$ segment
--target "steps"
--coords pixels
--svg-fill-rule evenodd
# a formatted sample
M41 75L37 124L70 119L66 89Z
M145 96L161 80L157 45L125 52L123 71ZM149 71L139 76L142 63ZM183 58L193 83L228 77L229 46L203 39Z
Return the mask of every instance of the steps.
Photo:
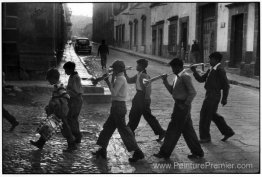
M96 104L107 103L111 103L111 94L108 88L98 87L93 87L93 89L90 85L90 87L85 87L85 90L83 95L83 99L85 103L90 104ZM89 92L86 92L87 91Z
M104 104L111 103L111 93L108 88L106 88L99 86L85 86L84 84L83 89L84 90L83 99L84 103L89 104ZM12 85L20 88L24 91L32 93L39 93L37 94L46 93L51 94L53 90L53 86L49 85L47 81L7 81L6 84L8 85Z

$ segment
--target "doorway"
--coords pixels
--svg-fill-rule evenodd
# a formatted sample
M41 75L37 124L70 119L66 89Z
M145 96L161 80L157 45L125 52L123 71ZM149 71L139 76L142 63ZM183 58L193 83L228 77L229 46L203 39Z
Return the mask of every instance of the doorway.
M129 33L130 31L129 38L129 48L132 49L132 44L133 34L132 36L133 30L133 24L131 23L129 23L129 29L130 27Z
M242 53L243 35L243 23L244 15L242 14L238 14L240 15L236 15L232 16L232 21L231 36L230 53L230 64L229 62L230 67L239 67L242 60Z
M180 23L179 21L180 36L179 43L180 49L179 49L180 54L180 58L185 61L187 61L187 53L189 52L188 45L189 25L188 27L189 23L189 17L187 16L185 17L183 17L179 19Z
M156 55L156 30L153 30L152 35L152 54L155 55Z
M163 29L161 28L159 29L159 33L158 38L159 36L158 42L159 40L158 49L158 55L161 56L162 56L162 51L163 37Z
M180 43L181 49L181 59L185 61L186 59L185 55L187 51L188 37L188 23L186 22L182 22L181 25L181 39Z

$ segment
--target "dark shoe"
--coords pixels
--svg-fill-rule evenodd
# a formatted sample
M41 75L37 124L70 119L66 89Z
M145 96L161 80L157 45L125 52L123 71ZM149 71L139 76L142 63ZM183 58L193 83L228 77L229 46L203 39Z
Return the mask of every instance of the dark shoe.
M210 143L211 141L211 139L201 139L200 138L199 143Z
M101 148L95 152L93 152L91 153L97 157L95 158L103 157L101 158L107 159L107 152L105 148Z
M139 160L144 158L144 155L142 151L140 150L136 150L134 153L132 158L129 158L129 162L137 162Z
M15 122L14 125L13 123L9 131L13 131L15 128L15 127L19 125L19 122Z
M64 149L63 152L67 152L70 153L74 151L75 150L77 150L77 147L75 143L69 143L67 149Z
M30 140L30 143L40 149L43 149L44 143L39 142L41 141L35 141L37 142Z
M228 138L232 137L235 133L234 132L228 135L225 135L223 139L220 140L225 142Z
M204 155L191 154L191 155L186 156L190 159L200 159L204 157Z
M155 140L158 142L162 141L164 139L166 131L164 131L161 135L160 134L158 139Z
M157 154L152 155L158 158L170 159L169 158L169 156L163 154L163 153L160 152Z

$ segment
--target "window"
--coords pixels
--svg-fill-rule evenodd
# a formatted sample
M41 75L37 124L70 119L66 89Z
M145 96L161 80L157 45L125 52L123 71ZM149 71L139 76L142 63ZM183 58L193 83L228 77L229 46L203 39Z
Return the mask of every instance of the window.
M130 50L133 44L132 41L133 36L132 32L133 34L133 23L131 22L129 22L130 27L129 25L130 29L129 38L129 44Z
M168 34L169 34L168 37L168 50L170 53L174 53L176 52L177 42L177 34L178 20L177 16L175 17L173 17L167 20L171 21L170 22Z
M125 40L125 24L123 24L122 27L122 42L126 41Z
M141 17L142 21L142 34L141 32L142 36L142 45L145 45L146 37L146 16L144 15Z
M134 21L134 44L137 45L138 31L138 21L136 18Z

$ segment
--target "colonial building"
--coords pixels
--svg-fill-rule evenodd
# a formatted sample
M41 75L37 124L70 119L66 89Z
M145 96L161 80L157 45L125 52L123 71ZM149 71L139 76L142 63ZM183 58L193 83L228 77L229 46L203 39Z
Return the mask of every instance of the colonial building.
M151 21L150 7L151 3L125 3L126 7L122 11L118 13L114 19L115 21L114 25L115 31L116 41L116 45L119 47L129 49L138 52L151 54L151 42L152 44L151 35L151 29L150 25ZM116 5L113 7L116 8Z
M228 67L240 67L240 75L251 76L255 75L259 76L260 72L259 73L260 67L260 43L259 36L260 38L259 19L259 7L260 9L259 3L249 2L251 3L234 3L226 5L229 14L228 19L228 38L227 45Z
M196 3L152 3L151 8L151 15L152 37L152 54L155 55L171 58L171 57L178 56L182 59L188 62L189 56L190 47L193 42L196 38L195 25L196 27Z
M259 16L259 3L246 3L197 3L197 10L196 14L197 18L196 28L197 38L200 42L201 54L202 54L203 62L207 62L209 54L214 51L218 51L222 53L224 57L225 64L230 68L239 68L241 75L250 76L259 75L259 50L257 50L259 47L259 29L258 31L259 23L258 24Z
M178 56L186 62L190 62L189 57L193 40L197 40L200 48L200 57L198 62L208 62L210 54L215 51L221 52L224 57L223 64L230 68L236 68L241 75L250 76L259 75L260 65L259 49L260 45L259 16L259 3L254 2L234 3L216 3L212 2L194 3L158 3L113 3L113 15L109 18L108 14L106 19L113 19L114 33L114 44L118 47L128 49L137 52L149 54L167 58L171 58ZM103 26L102 29L109 29L109 26ZM102 36L103 32L96 35ZM108 13L105 9L102 13Z
M21 79L44 79L46 71L51 67L56 66L62 57L63 49L66 36L65 31L67 24L62 3L2 3L3 11L3 42L2 40L3 48L3 52L2 56L3 60L3 71L6 72L6 78L14 80Z

